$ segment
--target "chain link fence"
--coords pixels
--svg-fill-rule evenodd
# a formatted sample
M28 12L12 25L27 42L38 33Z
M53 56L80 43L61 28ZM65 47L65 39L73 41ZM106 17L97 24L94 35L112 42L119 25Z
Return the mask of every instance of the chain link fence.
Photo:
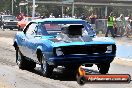
M95 26L96 24L95 30L97 34L101 34L99 33L104 34L105 34L107 29L107 19L96 19ZM116 21L116 26L117 30L116 28L117 32L116 34L121 36L125 34L126 30L125 32L125 27L126 26L122 25L121 21ZM127 20L126 23L127 24L128 24Z
M107 27L107 19L96 19L95 26L96 24L95 30L97 34L100 33L105 34Z

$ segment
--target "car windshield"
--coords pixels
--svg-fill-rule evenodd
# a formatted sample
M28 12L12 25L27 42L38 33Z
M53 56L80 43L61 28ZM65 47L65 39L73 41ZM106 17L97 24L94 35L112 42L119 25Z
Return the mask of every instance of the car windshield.
M17 18L16 20L15 16L3 16L3 20L15 20L16 22Z
M95 32L94 31L89 24L85 23L86 24L78 23L74 23L70 22L72 23L68 22L70 23L45 23L41 25L43 25L42 29L43 27L43 31L44 29L46 33L47 32L48 35L57 35L57 33L61 33L62 32L62 28L67 26L74 25L83 25L82 32L83 35L95 35ZM76 29L75 28L75 30L76 30Z
M27 21L32 21L32 18L27 18Z

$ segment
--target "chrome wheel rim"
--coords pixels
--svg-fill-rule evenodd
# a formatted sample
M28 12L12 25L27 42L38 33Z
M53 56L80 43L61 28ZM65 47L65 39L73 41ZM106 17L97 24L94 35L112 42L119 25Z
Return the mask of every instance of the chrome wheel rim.
M42 63L43 73L46 73L47 68L45 58L46 57L42 56Z

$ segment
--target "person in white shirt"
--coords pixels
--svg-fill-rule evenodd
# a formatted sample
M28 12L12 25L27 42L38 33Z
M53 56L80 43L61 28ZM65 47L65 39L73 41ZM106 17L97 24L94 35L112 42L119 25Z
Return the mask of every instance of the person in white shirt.
M55 18L55 15L54 17L52 12L49 17L50 18Z

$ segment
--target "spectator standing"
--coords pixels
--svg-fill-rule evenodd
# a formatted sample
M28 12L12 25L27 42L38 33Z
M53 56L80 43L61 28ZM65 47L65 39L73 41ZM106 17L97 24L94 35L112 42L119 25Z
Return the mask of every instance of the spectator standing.
M55 18L55 17L52 12L49 17L50 18Z
M65 14L62 14L62 18L65 18Z
M20 22L25 16L24 13L20 13L17 17L17 18Z
M119 24L120 34L122 36L123 36L126 28L126 22L125 18L123 14L120 14L120 18L119 16L116 20L120 22Z
M107 30L105 36L106 37L108 37L109 31L110 31L113 38L115 37L114 32L113 26L114 26L115 19L113 15L113 12L111 12L109 18L108 16L107 26Z
M128 19L126 20L132 20L132 19L131 15L128 15Z
M85 13L83 13L80 18L80 19L85 20L86 20L86 16L83 14Z
M132 33L132 27L131 23L132 25L131 19L126 20L128 21L127 25L126 26L126 31L125 35L128 37L132 34L131 31Z
M20 14L17 16L18 21L21 21L23 18Z
M117 32L118 28L117 25L116 16L114 16L115 20L113 27L114 29L114 35L117 36Z
M71 18L75 18L76 19L77 18L77 14L76 14Z
M90 23L93 29L97 28L96 27L95 24L97 17L97 16L92 13L92 15L88 18L90 19Z
M58 15L58 18L61 18L61 15Z

